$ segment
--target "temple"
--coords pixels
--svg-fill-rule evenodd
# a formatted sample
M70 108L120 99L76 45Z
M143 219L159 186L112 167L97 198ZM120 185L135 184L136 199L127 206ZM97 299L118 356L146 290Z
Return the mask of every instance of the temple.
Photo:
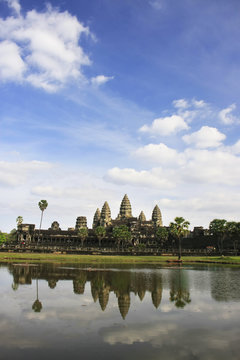
M146 216L142 210L137 218L132 215L132 206L126 193L121 201L119 213L115 219L112 219L110 207L107 201L104 202L101 211L97 208L94 215L92 225L92 229L88 229L87 224L87 218L84 216L77 216L75 227L71 227L66 230L62 230L58 222L54 221L48 230L40 229L42 230L36 229L34 224L19 224L18 229L18 243L23 244L44 244L50 246L63 245L79 247L81 242L79 229L86 229L88 235L84 239L84 247L98 246L99 243L97 233L97 229L101 227L104 234L101 244L101 247L115 247L114 228L124 226L127 228L131 235L131 239L127 245L130 246L135 246L140 244L153 245L155 241L155 237L156 229L163 226L162 219L162 214L157 204L152 211L152 217L150 220L146 220Z

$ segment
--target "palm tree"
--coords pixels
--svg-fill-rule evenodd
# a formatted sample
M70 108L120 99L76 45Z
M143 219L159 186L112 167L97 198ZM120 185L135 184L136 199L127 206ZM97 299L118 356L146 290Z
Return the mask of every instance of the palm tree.
M36 278L36 288L37 298L34 302L32 306L32 308L34 311L35 312L41 312L42 308L42 303L39 301L38 296L38 278Z
M40 201L39 201L38 205L41 211L41 216L39 229L38 242L39 240L41 227L42 223L43 213L46 208L47 208L48 204L46 200L42 200Z
M169 226L170 232L172 235L178 239L179 249L178 260L182 259L181 258L181 241L184 236L188 233L188 228L190 224L188 221L187 221L182 217L176 217L174 220L174 222L171 222Z
M18 226L22 224L23 222L23 217L22 216L18 216L16 220Z

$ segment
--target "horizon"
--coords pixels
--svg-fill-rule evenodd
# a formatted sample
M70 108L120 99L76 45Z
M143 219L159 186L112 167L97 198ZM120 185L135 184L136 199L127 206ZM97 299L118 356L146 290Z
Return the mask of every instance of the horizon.
M62 228L72 227L77 216L86 216L90 228L95 211L108 201L112 214L117 214L123 194L127 193L135 216L143 210L148 220L156 204L162 212L163 225L167 226L176 216L181 216L190 222L190 228L202 226L206 229L214 218L239 221L240 138L239 134L240 118L240 90L239 1L214 0L210 2L183 0L179 2L172 0L123 0L61 1L54 0L44 4L34 0L0 0L0 119L1 139L0 156L1 219L0 230L5 233L16 227L16 216L22 216L25 223L37 224L40 220L39 201L46 198L49 207L44 213L43 226L57 220Z

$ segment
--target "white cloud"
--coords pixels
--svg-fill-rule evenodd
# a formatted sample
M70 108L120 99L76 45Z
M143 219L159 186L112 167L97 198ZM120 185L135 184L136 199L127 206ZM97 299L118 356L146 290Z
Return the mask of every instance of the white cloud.
M0 42L0 78L2 81L7 80L21 81L23 77L26 67L24 62L21 57L20 49L14 42L8 41L2 41L4 42Z
M188 101L184 99L177 99L179 100L174 100L173 102L173 106L176 108L185 109L189 107L190 106Z
M91 78L91 83L95 86L99 86L115 78L113 76L107 77L109 76L99 75L98 76Z
M12 61L15 65L16 61L27 70L23 79L32 85L43 89L47 91L56 91L63 86L70 80L84 80L82 69L83 65L90 65L91 62L78 43L83 34L90 35L89 29L81 24L76 17L66 12L60 12L49 5L45 12L40 13L34 10L27 12L25 16L11 17L4 19L0 19L0 38L4 41L8 41L15 45L14 51L12 45ZM15 67L8 77L13 79ZM11 1L11 4L17 8L17 3Z
M240 140L238 140L234 145L230 147L230 150L235 154L239 155L240 153Z
M221 145L222 141L227 137L216 128L211 127L207 126L202 126L201 129L189 135L184 135L182 138L186 144L194 144L196 147L201 148L217 147Z
M198 100L194 99L192 101L193 106L195 106L197 108L202 108L207 106L208 104L202 100Z
M33 160L35 161L24 161L16 162L0 161L0 184L10 186L16 187L24 184L27 178L35 173L40 173L47 170L51 169L53 165L51 163L39 161Z
M164 175L164 171L160 168L154 168L150 171L145 170L139 171L131 168L127 168L121 169L117 167L114 167L107 172L106 179L116 184L120 184L122 185L126 184L135 186L146 187L152 187L156 188L165 189L173 188L175 185L175 181L169 181L169 176Z
M153 163L157 164L157 163L166 165L174 163L181 161L181 157L176 150L167 146L163 143L159 143L161 144L149 144L145 146L138 148L133 154L133 155L142 160Z
M189 129L189 127L185 121L181 116L177 115L171 115L173 116L169 116L161 118L155 119L151 125L146 125L142 126L139 130L141 132L148 133L152 135L157 135L168 136L172 134L174 134L180 131Z
M18 0L5 0L5 2L7 2L9 7L13 9L16 13L18 15L20 15L21 7L21 6Z
M236 122L239 122L239 120L236 116L232 115L232 112L236 109L236 105L234 104L233 104L228 107L224 109L219 112L219 117L222 123L226 125L228 125L232 124Z
M135 324L132 324L127 327L116 326L111 328L106 328L101 331L101 335L103 336L104 341L111 345L114 345L118 343L127 344L129 345L138 342L152 342L155 338L159 339L165 335L166 336L171 332L177 329L177 325L173 323L166 323L162 324L158 323L146 323L139 326Z

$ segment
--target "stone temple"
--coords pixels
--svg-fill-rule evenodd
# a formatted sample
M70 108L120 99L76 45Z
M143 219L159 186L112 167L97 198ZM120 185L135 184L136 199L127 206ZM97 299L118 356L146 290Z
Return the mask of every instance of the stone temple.
M142 210L138 217L133 217L131 203L126 193L121 202L118 215L114 220L111 216L111 211L108 202L104 202L101 211L97 208L93 218L92 229L88 229L87 224L87 218L84 216L77 217L75 227L69 228L66 230L62 230L58 222L54 221L48 230L40 229L42 230L36 229L34 224L20 224L18 227L18 242L28 244L40 243L48 245L64 245L76 247L80 244L79 233L79 229L84 228L87 230L87 236L84 242L84 246L97 246L98 240L95 231L99 226L104 227L106 233L102 242L102 247L113 247L115 242L113 235L113 229L122 225L125 225L131 233L131 239L132 245L145 244L150 245L153 243L157 228L163 226L162 221L162 214L157 204L152 211L152 216L150 220L146 220L146 216Z

